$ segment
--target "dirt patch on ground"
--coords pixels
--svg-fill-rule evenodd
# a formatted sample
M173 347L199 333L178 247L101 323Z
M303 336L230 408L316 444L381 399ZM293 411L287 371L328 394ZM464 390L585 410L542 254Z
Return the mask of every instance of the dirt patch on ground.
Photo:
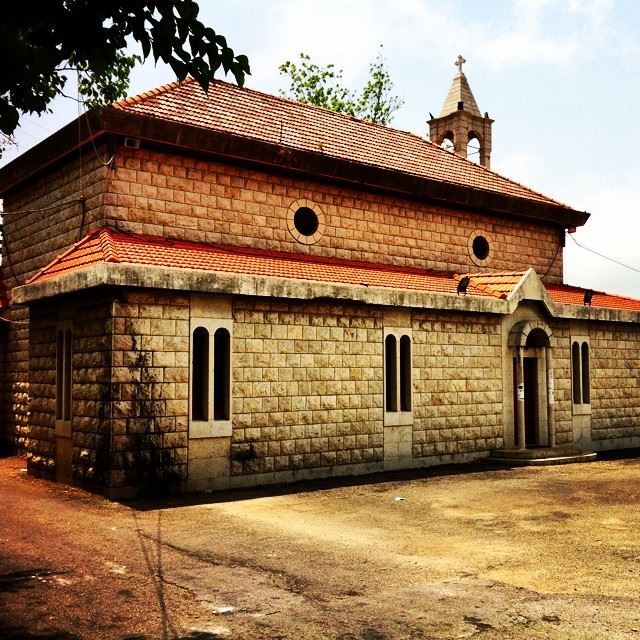
M259 492L233 492L159 502L115 504L77 490L28 477L21 458L0 459L0 635L4 638L172 638L292 638L330 638L338 640L381 640L394 638L589 639L640 638L640 459L614 460L547 468L497 469L469 466L449 470L371 478L359 484L320 483Z

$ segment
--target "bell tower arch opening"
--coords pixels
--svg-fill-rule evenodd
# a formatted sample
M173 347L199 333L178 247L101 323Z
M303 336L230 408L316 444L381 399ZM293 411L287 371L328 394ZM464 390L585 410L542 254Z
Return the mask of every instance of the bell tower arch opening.
M467 159L471 161L479 164L481 155L482 145L481 137L474 131L469 131L467 135L468 139L466 151L466 155Z
M442 137L438 142L439 146L444 149L453 153L455 151L454 134L450 131L446 131Z

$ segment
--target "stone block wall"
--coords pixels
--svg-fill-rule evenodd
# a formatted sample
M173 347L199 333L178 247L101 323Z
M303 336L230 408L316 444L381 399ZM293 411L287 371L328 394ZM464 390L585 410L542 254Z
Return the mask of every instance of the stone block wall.
M104 165L105 147L99 147L97 153L93 150L80 160L77 155L57 169L43 173L26 188L18 188L4 198L2 258L2 278L10 297L12 288L23 284L39 270L79 240L91 227L102 223L102 206L110 169ZM5 337L5 382L0 398L3 419L1 431L8 446L24 449L30 437L27 413L28 395L27 373L29 365L29 312L27 308L12 306L3 315L11 321Z
M539 273L547 273L548 282L560 282L562 278L562 252L558 252L560 238L557 229L551 226L490 216L477 211L469 212L361 191L300 178L143 149L138 150L124 149L119 152L115 172L110 177L105 202L108 209L107 217L121 229L206 243L238 245L372 262L381 262L458 272L495 270L508 271L534 269ZM288 231L288 219L292 214L291 207L303 200L313 203L324 216L322 236L316 245L300 245ZM490 242L490 259L480 267L469 256L469 240L474 231L480 231Z
M111 397L113 402L111 418L112 440L111 474L109 480L111 495L129 495L139 489L149 492L179 490L187 476L189 351L189 296L178 293L155 291L131 291L122 294L114 301L113 316Z
M28 415L29 393L28 379L29 375L29 309L25 307L15 307L6 311L2 316L11 321L5 325L4 333L0 338L4 358L3 384L0 394L0 437L9 450L19 449L24 450L30 438L30 432Z
M28 187L20 187L6 195L4 199L4 211L9 212L3 219L2 275L8 290L21 284L84 236L90 228L103 222L102 214L108 180L113 170L103 163L105 147L101 146L96 154L93 149L79 160L77 155L54 170L47 171L28 183Z
M382 462L383 457L382 408L382 315L380 309L347 305L281 303L251 299L235 300L233 311L233 402L232 475L263 474L312 468Z
M618 440L627 442L621 446L638 446L640 435L640 328L631 326L619 326L609 323L591 323L588 330L590 346L591 414L591 431L593 441Z
M316 468L333 468L333 474L345 473L348 465L363 472L383 469L384 460L384 439L388 428L383 426L384 316L383 308L333 304L307 305L246 299L234 302L234 425L232 445L232 475L239 476L261 474L263 480L282 472ZM492 316L469 317L463 314L413 311L410 322L413 346L413 442L411 467L483 454L502 445L503 431L501 337L500 319Z
M21 284L97 225L110 224L125 230L204 242L248 246L331 257L458 271L534 269L549 273L549 281L562 279L562 259L557 254L557 230L544 225L500 219L477 212L450 210L439 206L403 200L294 177L144 149L118 148L111 163L106 162L112 150L105 145L73 157L53 170L46 171L30 182L28 188L19 187L6 196L4 206L7 212L21 211L18 215L7 214L4 218L2 275L8 290ZM6 332L6 363L3 405L5 439L22 448L28 435L27 417L28 310L12 307L6 316L15 321ZM300 245L287 230L296 202L307 201L323 212L324 225L317 245ZM488 263L479 268L469 256L469 240L474 232L480 232L490 239L491 253Z
M471 317L452 313L414 312L413 319L414 420L413 439L413 457L417 458L489 451L503 446L503 410L502 347L500 318L476 315Z
M157 292L95 292L71 299L62 299L33 306L30 327L31 351L29 376L31 392L27 415L28 426L23 442L31 472L52 479L56 477L56 437L55 433L56 393L56 334L59 321L73 321L72 483L116 497L134 495L140 491L155 492L179 489L187 474L187 401L188 397L189 297Z
M25 387L33 390L34 396L25 404L24 411L20 412L25 418L24 431L21 435L21 447L26 451L31 471L55 480L55 450L56 378L56 346L57 316L42 305L32 309L30 326L24 328L31 340L30 358L27 362L28 371L24 375Z
M29 330L31 349L29 365L29 410L26 414L28 427L24 431L22 444L27 453L29 472L52 479L56 478L56 441L55 428L56 406L56 336L59 322L72 321L73 345L72 368L74 378L72 411L73 421L72 450L72 477L74 484L101 491L106 478L106 469L109 463L108 419L110 410L111 338L111 300L109 296L96 294L91 296L85 294L74 299L62 298L53 303L33 305Z
M418 466L473 458L504 446L503 401L502 322L499 316L407 309L392 313L382 307L238 297L231 300L232 334L232 438L189 438L190 315L193 302L189 294L142 290L106 290L32 306L30 330L31 345L28 450L30 469L44 476L55 478L55 414L56 328L59 321L73 320L73 482L118 498L148 491L203 490L214 481L238 486L308 477L371 472L385 469L383 395L385 326L399 317L412 333L412 449L403 466ZM605 324L590 327L593 439L631 438L640 435L638 396L638 332ZM569 322L553 322L557 443L573 442ZM198 295L200 312L206 307Z

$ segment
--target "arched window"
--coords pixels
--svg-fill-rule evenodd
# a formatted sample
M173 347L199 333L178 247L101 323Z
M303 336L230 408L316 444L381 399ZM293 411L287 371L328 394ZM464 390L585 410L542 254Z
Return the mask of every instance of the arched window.
M394 412L398 410L397 399L397 341L395 335L389 334L385 340L385 410L388 412Z
M585 404L590 404L590 383L589 360L590 359L589 352L589 346L587 342L583 342L581 346L581 371L582 393L582 402Z
M411 411L411 340L408 335L403 335L400 339L400 411Z
M580 361L580 347L578 342L574 341L572 344L571 355L572 353L572 374L573 396L573 404L580 404L582 395L581 388L581 383L582 379Z
M201 319L192 319L191 353L190 406L190 437L214 437L231 435L231 322L224 320Z
M67 422L71 421L72 395L72 346L73 336L71 328L66 322L64 327L62 324L58 329L57 333L56 354L56 420Z
M193 331L192 350L192 378L191 382L192 420L205 421L209 419L209 331L204 327L199 326Z
M412 370L411 337L410 330L402 329L386 329L385 333L384 350L384 406L387 424L410 424L408 420L411 416L412 404Z
M231 344L229 331L225 328L219 328L215 331L214 338L214 406L214 420L230 420L230 346Z
M585 404L590 404L590 357L589 344L586 340L578 339L572 340L571 353L572 379L572 397L574 405Z

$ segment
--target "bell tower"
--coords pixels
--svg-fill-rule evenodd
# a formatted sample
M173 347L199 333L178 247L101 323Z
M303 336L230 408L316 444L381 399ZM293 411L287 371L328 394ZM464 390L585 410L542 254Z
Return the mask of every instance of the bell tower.
M454 64L458 67L458 72L454 77L439 116L431 118L428 122L431 141L441 146L448 145L455 153L471 160L475 160L474 154L478 154L478 163L490 169L491 140L491 128L493 121L486 112L482 117L462 67L466 61L460 54Z

